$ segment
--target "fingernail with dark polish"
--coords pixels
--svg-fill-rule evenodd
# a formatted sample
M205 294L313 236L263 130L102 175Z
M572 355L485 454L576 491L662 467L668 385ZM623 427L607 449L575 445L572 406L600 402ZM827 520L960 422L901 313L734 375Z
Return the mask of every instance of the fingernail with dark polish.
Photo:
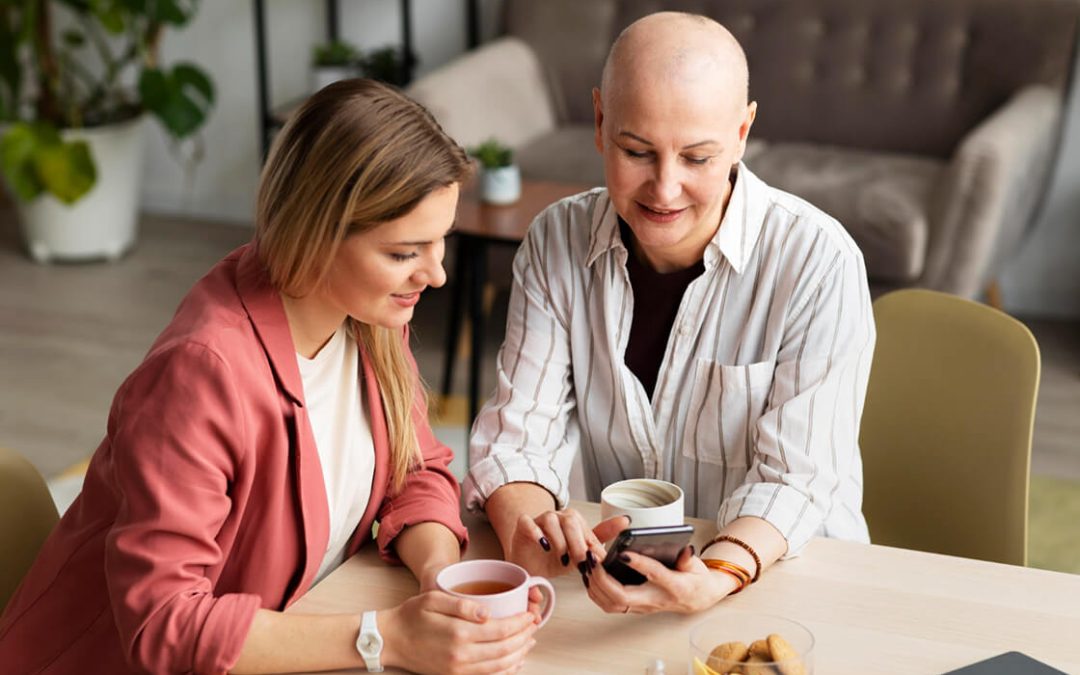
M584 576L587 573L588 569L586 561L582 561L577 564L578 571Z
M542 548L546 551L551 552L551 546L549 542L546 537L542 536L539 539L539 543Z
M588 589L590 584L588 577L586 575L582 575L582 578L585 588Z
M568 566L570 561L570 558L568 553L564 553L561 558L561 562L563 566Z
M693 556L696 554L696 550L693 544L690 544L689 547L690 551L690 555Z
M587 551L586 555L586 559L588 564L589 569L594 569L596 565L596 560L591 551Z
M623 562L630 562L631 559L628 553L620 553L619 555L619 559Z

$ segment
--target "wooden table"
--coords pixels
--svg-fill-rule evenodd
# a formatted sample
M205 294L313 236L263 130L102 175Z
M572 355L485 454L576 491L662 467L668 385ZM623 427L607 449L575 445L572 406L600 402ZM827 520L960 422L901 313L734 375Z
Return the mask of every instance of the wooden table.
M812 541L802 556L775 564L759 582L700 615L607 615L590 602L576 572L554 579L558 599L554 616L541 631L523 672L536 674L643 673L654 658L664 659L668 675L687 673L689 629L704 618L737 610L783 615L808 627L815 636L816 675L942 673L1009 650L1021 651L1066 672L1080 674L1080 576L878 546L818 538ZM406 568L385 566L371 545L331 574L287 611L303 613L349 612L395 605L416 592L417 584ZM501 558L496 538L486 522L467 520L472 538L467 558ZM706 520L688 519L697 529L695 540L698 545L712 537L716 528ZM599 520L598 504L574 503L591 523Z
M484 286L487 280L488 248L493 245L518 246L523 239L533 219L552 202L591 188L584 184L523 180L521 199L510 205L496 206L480 202L474 189L464 190L459 201L454 233L456 244L454 276L451 281L452 299L443 368L442 391L444 399L449 393L462 317L468 315L471 339L468 396L470 426L478 411L481 385L480 376L485 317L482 298Z

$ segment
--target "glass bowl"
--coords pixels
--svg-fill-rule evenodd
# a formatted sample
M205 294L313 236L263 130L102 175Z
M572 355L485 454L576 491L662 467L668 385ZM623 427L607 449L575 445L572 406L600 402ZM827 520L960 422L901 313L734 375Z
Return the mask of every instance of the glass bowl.
M813 652L815 640L811 632L801 624L779 616L735 611L722 611L692 627L689 638L690 650L689 675L727 675L731 673L779 673L783 675L811 675L813 671Z

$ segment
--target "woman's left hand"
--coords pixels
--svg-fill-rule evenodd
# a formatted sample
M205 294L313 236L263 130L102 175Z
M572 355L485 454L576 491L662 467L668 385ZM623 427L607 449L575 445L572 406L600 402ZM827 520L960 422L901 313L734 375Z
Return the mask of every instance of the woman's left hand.
M695 613L711 607L736 589L737 583L730 575L711 570L687 547L680 554L674 570L649 557L630 552L623 554L628 557L626 564L646 577L646 583L635 586L625 586L608 574L599 563L582 575L588 594L595 604L608 613L639 613L643 614L666 611L688 614Z

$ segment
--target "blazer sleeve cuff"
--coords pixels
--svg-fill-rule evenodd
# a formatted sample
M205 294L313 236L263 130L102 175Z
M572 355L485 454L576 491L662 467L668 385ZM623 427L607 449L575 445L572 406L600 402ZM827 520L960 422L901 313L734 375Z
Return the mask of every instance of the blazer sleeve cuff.
M390 512L379 524L377 538L377 543L380 557L388 563L396 565L402 564L393 546L394 540L405 528L425 522L435 522L443 525L457 538L462 554L468 546L468 531L458 517L448 517L444 514L416 513L412 516L406 515L402 512Z

